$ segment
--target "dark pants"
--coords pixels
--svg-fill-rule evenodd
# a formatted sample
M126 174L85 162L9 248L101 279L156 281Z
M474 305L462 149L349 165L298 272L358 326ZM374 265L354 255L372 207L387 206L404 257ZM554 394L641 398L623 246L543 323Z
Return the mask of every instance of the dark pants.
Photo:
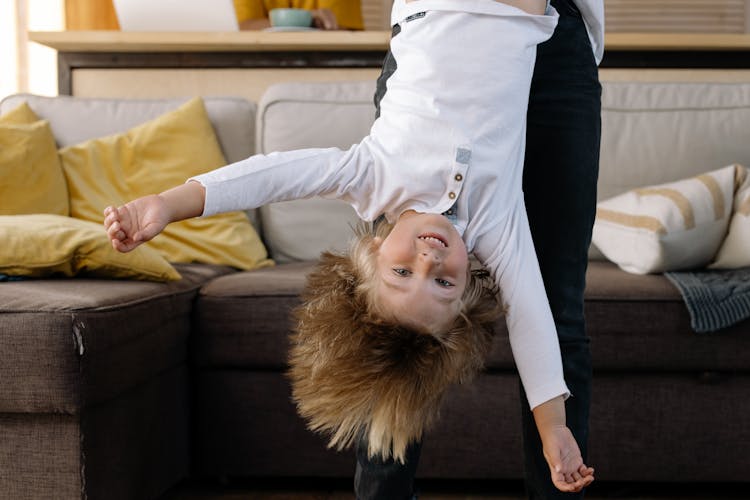
M538 47L536 64L531 86L523 187L532 234L559 339L566 382L573 396L566 401L567 424L576 438L586 462L591 382L591 360L583 313L583 294L588 251L595 212L600 140L600 87L597 68L583 21L572 0L551 0L561 16L553 37ZM368 461L365 443L357 452L356 495L359 500L375 499L392 500L411 497L414 476L421 446L414 446L407 456L407 465ZM539 499L583 497L581 495L561 493L551 483L548 465L543 457L539 436L522 389L521 403L526 484L529 498ZM385 92L385 82L397 67L390 52L384 63L375 98L376 108Z

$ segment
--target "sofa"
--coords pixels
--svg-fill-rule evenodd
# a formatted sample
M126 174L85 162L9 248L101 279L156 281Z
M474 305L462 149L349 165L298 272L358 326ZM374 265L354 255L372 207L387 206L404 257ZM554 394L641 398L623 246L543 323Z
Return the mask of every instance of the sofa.
M175 263L182 279L164 282L79 276L53 276L0 283L0 498L155 499L185 478L214 479L282 477L351 478L355 466L352 452L327 450L325 439L308 431L296 413L285 372L292 311L316 256L323 250L344 248L357 218L349 207L339 202L315 199L274 204L245 213L275 264L244 271L223 264ZM623 271L592 246L584 299L594 365L589 461L601 481L743 482L748 480L750 429L750 320L707 334L694 333L682 295L662 274L634 274ZM636 187L673 181L735 163L750 165L750 83L605 82L603 92L603 132L599 195L602 200ZM373 119L373 84L368 82L280 83L269 88L258 104L234 97L206 97L203 101L226 161L236 161L252 153L320 146L347 147L365 135ZM470 384L450 389L437 425L426 436L418 476L424 478L513 479L522 477L518 381L502 320L485 370ZM182 104L185 100L121 100L21 95L7 97L0 104L0 115L25 101L38 116L49 121L58 147L130 129Z

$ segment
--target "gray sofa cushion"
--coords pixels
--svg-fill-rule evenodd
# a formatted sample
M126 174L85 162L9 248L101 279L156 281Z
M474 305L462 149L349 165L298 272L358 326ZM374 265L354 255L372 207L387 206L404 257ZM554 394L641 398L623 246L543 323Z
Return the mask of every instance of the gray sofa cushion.
M336 147L347 149L368 134L375 116L373 100L374 82L312 83L284 83L271 86L260 100L257 119L257 143L259 153L319 147ZM273 204L261 208L263 238L271 257L279 263L316 259L323 250L344 248L352 235L351 226L359 221L353 209L343 201L314 198Z
M747 146L747 131L750 127L750 83L605 82L603 86L601 162L598 189L599 199L606 199L634 188L674 181L705 173L735 163L750 165L750 150Z
M587 326L591 336L594 369L607 371L628 370L682 370L705 371L743 369L750 365L750 338L744 333L748 326L743 323L714 335L703 335L692 332L686 307L677 289L661 275L635 275L626 273L609 262L591 262L587 273L586 306ZM217 278L202 288L196 309L193 351L197 363L203 366L224 367L249 367L282 370L286 365L288 343L287 339L292 323L291 311L299 302L299 295L304 285L304 275L312 269L312 262L299 262ZM504 321L500 319L487 367L489 371L515 370ZM634 324L639 325L637 332L632 329Z
M750 366L750 338L747 334L749 320L712 334L699 334L691 330L688 311L679 291L662 275L635 275L627 273L608 262L591 262L587 273L586 308L587 329L592 337L592 355L595 369L619 371L650 371L686 370L695 372L745 370Z
M286 366L288 343L287 339L292 325L291 311L299 302L299 295L304 285L306 275L312 268L312 262L298 262L224 276L213 280L201 289L199 297L195 304L194 321L194 331L191 348L193 360L200 366L245 367L281 370Z
M78 414L82 407L106 401L168 369L186 361L186 339L190 330L190 312L198 287L211 278L229 272L229 268L192 265L178 265L184 279L164 284L151 282L85 279L50 279L0 283L0 301L3 305L3 327L0 331L0 351L13 354L12 362L0 363L0 412L61 413Z

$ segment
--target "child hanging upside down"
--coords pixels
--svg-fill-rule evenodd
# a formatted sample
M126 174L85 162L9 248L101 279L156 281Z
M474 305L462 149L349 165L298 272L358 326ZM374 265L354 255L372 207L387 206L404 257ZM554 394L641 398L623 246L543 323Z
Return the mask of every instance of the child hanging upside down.
M537 45L552 36L558 14L542 0L395 0L392 17L402 29L389 46L399 66L389 79L379 115L366 138L345 151L337 148L309 149L257 155L188 180L184 185L105 210L105 227L115 249L126 252L156 236L169 223L191 217L255 208L273 202L319 196L347 201L364 221L383 220L370 231L361 231L347 255L326 254L311 276L299 311L290 361L295 400L311 428L329 433L334 447L347 447L365 433L371 455L401 459L408 444L418 439L435 415L446 386L466 379L481 368L491 340L492 326L499 313L496 290L500 292L514 358L539 431L553 482L562 491L579 491L593 481L593 470L583 463L578 446L566 424L564 401L569 395L562 371L558 341L529 230L522 189L527 104ZM492 281L470 268L470 252L487 269Z

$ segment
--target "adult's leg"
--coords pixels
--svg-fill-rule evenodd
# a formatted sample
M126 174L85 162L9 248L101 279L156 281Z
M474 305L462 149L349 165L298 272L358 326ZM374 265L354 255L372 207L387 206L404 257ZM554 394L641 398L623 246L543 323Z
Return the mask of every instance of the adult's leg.
M392 459L370 458L367 452L368 445L366 436L362 435L356 445L356 453L357 461L355 474L354 487L357 500L391 500L408 499L413 497L414 479L421 451L421 442L413 443L407 448L404 464ZM377 81L376 91L374 97L377 118L380 112L380 102L386 91L386 82L396 69L397 65L392 53L388 52L384 62L381 74ZM400 32L400 28L397 24L393 29L392 36L396 36Z
M601 90L597 69L583 20L572 0L551 0L561 16L552 39L539 46L530 97L523 187L532 234L560 343L565 378L573 396L566 401L567 423L578 443L586 464L587 450L588 424L591 389L591 361L588 338L585 331L583 308L583 295L588 251L595 211L601 129L600 114ZM560 493L551 483L549 468L543 456L540 439L524 394L522 403L525 473L529 498L540 499L563 498L581 498L583 494Z
M368 457L366 437L362 436L357 444L356 449L357 465L355 474L354 487L357 500L400 500L411 499L414 495L414 478L421 450L421 442L413 443L407 448L405 456L405 463L401 463L392 459L384 460L378 457L372 458Z

